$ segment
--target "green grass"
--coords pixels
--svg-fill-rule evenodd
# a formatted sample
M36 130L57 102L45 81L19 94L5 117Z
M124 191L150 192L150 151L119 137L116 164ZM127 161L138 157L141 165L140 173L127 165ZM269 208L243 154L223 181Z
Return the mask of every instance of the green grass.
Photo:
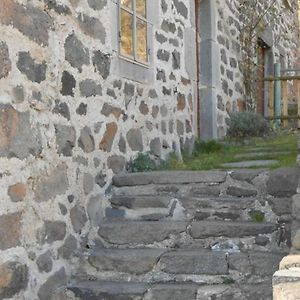
M272 137L266 138L255 138L242 141L237 141L227 140L221 143L223 147L212 147L212 152L202 151L198 149L191 157L184 156L182 162L177 161L174 157L170 159L166 167L169 169L186 170L199 170L222 169L222 164L232 162L236 162L248 160L258 160L273 159L279 161L270 168L291 167L296 165L297 149L297 143L298 133L292 132L281 132ZM253 156L246 158L236 158L235 156L239 154L254 153L255 151L260 152L268 152L268 154L263 156ZM275 151L285 151L289 153L276 154Z

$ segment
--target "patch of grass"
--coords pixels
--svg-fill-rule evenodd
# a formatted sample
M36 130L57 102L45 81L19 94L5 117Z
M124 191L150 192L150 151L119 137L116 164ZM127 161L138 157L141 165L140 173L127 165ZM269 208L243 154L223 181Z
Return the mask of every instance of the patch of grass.
M134 159L130 165L129 170L132 172L136 172L153 171L157 169L157 167L154 160L152 158L150 153L148 152L146 153L139 153L137 157Z
M260 211L254 210L255 211L251 211L249 214L251 218L251 220L255 223L260 223L264 222L265 218L265 214L264 213Z
M272 135L274 136L263 138L237 139L225 139L222 143L213 141L207 142L209 143L197 142L196 145L195 150L192 156L184 156L182 161L176 161L175 156L166 166L167 169L183 170L198 170L223 169L222 164L226 163L243 161L248 160L258 160L273 159L279 161L269 168L292 167L296 165L296 158L298 153L297 144L298 133L294 132L283 131ZM237 154L246 154L251 153L251 157L236 158ZM258 153L267 153L264 155L252 155L257 152ZM277 152L287 152L285 153L275 153Z

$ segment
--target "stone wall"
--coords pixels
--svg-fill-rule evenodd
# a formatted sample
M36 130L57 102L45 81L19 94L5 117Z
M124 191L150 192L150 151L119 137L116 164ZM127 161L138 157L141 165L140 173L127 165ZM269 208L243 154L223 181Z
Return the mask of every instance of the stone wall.
M220 78L216 87L217 91L217 133L218 137L223 137L226 133L226 120L228 113L243 110L244 106L242 102L243 98L243 76L239 67L239 61L241 58L241 48L239 40L240 36L240 30L239 0L227 0L225 1L216 1L217 17L216 39L220 56L219 65L215 66L220 72ZM275 26L267 26L265 30L259 34L260 37L269 48L269 61L266 66L265 75L273 75L273 63L277 62L281 62L283 68L294 68L297 55L297 47L298 39L296 27L297 13L297 4L293 4L292 10L283 0L278 0L274 7L280 15ZM268 20L272 17L272 13L268 13L264 19Z
M113 174L125 169L128 162L140 152L152 150L155 155L163 157L173 150L179 152L181 147L189 146L193 139L194 90L195 75L188 66L195 65L192 59L188 59L184 43L195 41L193 8L188 0L167 0L157 1L157 15L151 26L153 32L152 51L152 63L149 71L151 79L148 83L129 80L120 75L115 67L119 60L114 42L116 21L111 18L111 12L116 9L116 1L108 0L31 0L0 0L0 186L1 194L0 225L0 299L48 299L49 292L58 285L63 284L71 273L70 252L87 242L85 237L91 226L89 220L95 205L101 207L104 193L109 190Z

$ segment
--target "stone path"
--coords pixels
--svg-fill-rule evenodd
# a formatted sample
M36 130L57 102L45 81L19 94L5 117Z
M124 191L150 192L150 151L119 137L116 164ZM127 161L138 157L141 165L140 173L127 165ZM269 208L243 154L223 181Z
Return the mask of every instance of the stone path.
M56 299L78 299L91 300L96 299L125 300L185 300L230 299L234 300L259 299L272 299L272 275L278 268L279 263L288 251L289 231L281 232L277 220L289 220L291 212L291 199L286 196L282 201L275 195L280 195L280 187L276 182L282 182L280 176L287 178L293 177L262 170L254 170L217 171L188 171L139 173L119 175L114 178L112 193L108 199L104 219L100 218L100 213L95 212L94 224L99 224L93 229L95 245L83 253L77 274L65 289L58 292Z
M248 168L259 167L259 168L263 167L267 167L272 166L278 163L278 161L276 160L250 160L248 161L244 161L228 163L222 164L222 167L225 168Z

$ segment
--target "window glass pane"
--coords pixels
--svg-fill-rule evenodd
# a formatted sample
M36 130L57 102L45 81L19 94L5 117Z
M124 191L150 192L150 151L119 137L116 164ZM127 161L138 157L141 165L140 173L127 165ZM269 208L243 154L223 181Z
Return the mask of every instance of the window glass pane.
M138 14L144 17L145 19L146 17L146 0L136 0L136 10L137 14Z
M125 6L131 9L132 9L132 0L121 0L121 5Z
M123 54L129 56L133 56L133 15L122 9L121 10L121 54Z
M148 61L147 50L147 23L137 18L137 59L143 62L147 62Z

